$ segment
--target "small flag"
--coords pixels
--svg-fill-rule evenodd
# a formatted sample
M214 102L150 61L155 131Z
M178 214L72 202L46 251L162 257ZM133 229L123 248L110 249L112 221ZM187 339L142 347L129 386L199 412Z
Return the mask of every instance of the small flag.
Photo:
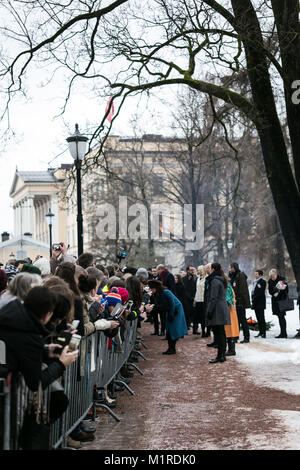
M108 116L107 114L107 119L110 123L112 122L112 118L114 114L114 105L113 100L112 102L113 97L110 97L105 110L105 114L109 111Z

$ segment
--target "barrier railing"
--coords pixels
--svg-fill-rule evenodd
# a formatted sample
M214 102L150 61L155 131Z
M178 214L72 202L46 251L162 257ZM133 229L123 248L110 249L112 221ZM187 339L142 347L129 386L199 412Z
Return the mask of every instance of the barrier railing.
M60 390L68 397L69 403L67 408L63 415L50 425L50 448L66 447L69 434L75 429L92 408L94 410L96 400L95 395L95 389L106 387L111 381L115 379L123 365L127 362L137 342L137 320L126 322L126 327L122 341L119 336L112 339L107 338L101 331L82 339L80 346L80 352L78 360L69 366L61 379L48 387L44 392L44 401L48 417L50 416L52 392ZM0 446L5 450L14 450L19 448L18 438L27 404L29 390L20 374L14 374L13 376L9 375L7 379L0 379Z

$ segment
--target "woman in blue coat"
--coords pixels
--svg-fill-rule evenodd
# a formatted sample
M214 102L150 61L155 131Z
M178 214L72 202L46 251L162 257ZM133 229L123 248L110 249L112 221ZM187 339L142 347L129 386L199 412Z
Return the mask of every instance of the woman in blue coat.
M170 291L164 287L161 281L155 280L149 280L148 284L154 296L155 300L161 311L166 312L166 335L168 342L168 350L162 354L176 354L176 343L178 339L184 337L188 332L183 307L179 299Z

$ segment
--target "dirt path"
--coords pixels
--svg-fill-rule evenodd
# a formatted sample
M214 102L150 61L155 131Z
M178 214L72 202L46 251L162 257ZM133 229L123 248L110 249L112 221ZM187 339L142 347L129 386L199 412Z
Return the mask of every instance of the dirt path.
M209 359L215 357L215 349L205 347L212 339L191 335L178 342L177 355L165 356L161 354L167 347L167 342L156 336L151 336L152 326L144 323L141 333L148 349L141 351L147 356L147 362L140 358L138 366L144 371L144 377L135 372L130 384L135 393L134 398L125 391L118 395L117 406L114 410L121 419L121 423L117 423L105 413L101 413L97 425L96 440L86 445L83 449L124 450L227 450L276 449L281 450L300 449L300 441L294 431L287 427L283 418L284 413L292 414L299 425L300 415L300 396L269 388L257 386L249 376L246 366L238 363L234 357L229 357L225 363L209 364Z

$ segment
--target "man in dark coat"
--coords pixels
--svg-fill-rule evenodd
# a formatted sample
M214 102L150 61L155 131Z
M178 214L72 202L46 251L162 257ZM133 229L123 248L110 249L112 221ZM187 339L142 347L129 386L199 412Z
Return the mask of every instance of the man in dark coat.
M175 295L176 295L176 287L174 275L163 265L162 264L157 266L156 271L157 275L156 279L162 281L163 285Z
M259 337L266 338L266 329L265 314L264 312L266 308L266 297L265 293L266 287L266 282L263 278L263 271L257 270L255 273L255 280L253 284L252 292L251 297L252 303L251 307L255 312L256 317L258 322L259 334L254 337Z
M44 348L45 344L45 339L49 332L45 327L46 323L50 320L55 306L56 298L52 291L46 287L38 286L31 289L24 301L24 305L17 299L10 302L3 307L0 311L0 339L5 343L6 349L6 365L0 365L0 377L6 377L9 372L19 372L23 375L26 385L33 391L38 391L39 381L44 389L63 374L66 365L68 365L76 359L78 355L78 350L73 353L66 353L67 346L61 354L60 359L56 359L51 362L48 367L42 370L42 363L49 361L48 356L49 352Z
M193 322L193 333L195 334L198 329L198 324L196 324L194 313L194 309L193 305L196 292L196 285L197 279L194 275L193 268L192 266L188 266L186 270L186 275L182 279L185 290L185 311L187 327L189 328L192 320Z
M251 308L249 292L247 281L247 276L244 272L240 271L238 263L231 263L230 266L229 273L230 281L234 290L236 299L236 308L240 327L241 327L243 331L244 339L239 343L249 343L250 339L249 325L248 325L246 317L246 309Z

